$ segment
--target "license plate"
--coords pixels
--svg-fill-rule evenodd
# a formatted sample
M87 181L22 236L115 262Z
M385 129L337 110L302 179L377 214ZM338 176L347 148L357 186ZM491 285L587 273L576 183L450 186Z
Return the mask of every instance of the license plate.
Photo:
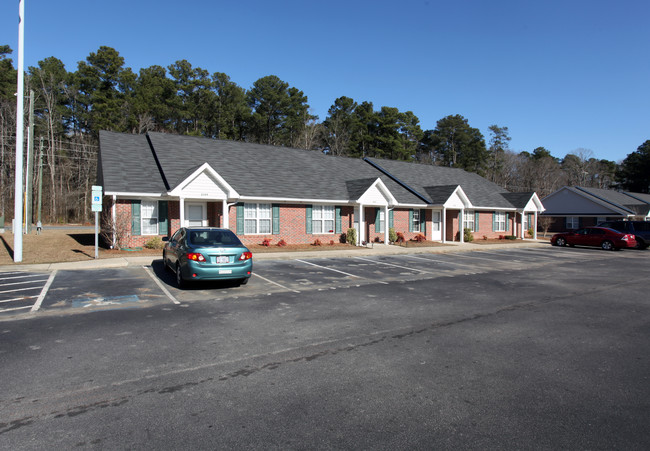
M227 256L217 256L216 259L216 263L219 264L229 263L229 257Z
M232 270L219 270L219 274L232 274Z

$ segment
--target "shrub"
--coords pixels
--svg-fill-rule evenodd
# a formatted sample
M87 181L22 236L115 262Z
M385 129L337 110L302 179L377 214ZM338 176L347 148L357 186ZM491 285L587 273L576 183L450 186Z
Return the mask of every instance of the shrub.
M499 235L499 240L504 240L505 238L505 236L503 235Z
M281 239L277 244L277 246L282 247L286 246L287 244L284 239Z
M397 232L397 236L396 241L398 243L404 243L406 241L405 238L404 234L400 232Z
M355 228L351 228L347 230L346 237L346 242L353 245L356 245L357 241L357 233Z
M330 246L333 246L335 244L334 241L335 240L330 240Z
M269 247L271 243L271 239L267 238L266 238L262 241L261 245L267 247Z
M422 234L419 234L415 236L414 239L416 242L422 242L426 241L426 237Z
M468 228L464 228L464 241L467 242L472 242L474 239L471 229Z
M506 238L504 239L509 240L516 240L517 237L514 235L509 235L504 237Z
M156 236L148 240L144 245L145 248L150 249L163 249L164 245L164 243L160 237Z
M529 237L533 237L534 235L534 231L532 227L530 227L527 232Z
M389 241L395 243L393 242L397 242L397 233L396 233L394 228L389 228Z
M483 235L483 240L487 240L489 238L485 235Z
M316 239L313 243L314 246L321 246L322 244L323 243L319 240L321 239Z

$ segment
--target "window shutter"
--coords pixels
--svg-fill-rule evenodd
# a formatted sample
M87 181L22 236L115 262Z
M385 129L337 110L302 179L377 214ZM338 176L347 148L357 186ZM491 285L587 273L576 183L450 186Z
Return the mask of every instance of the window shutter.
M493 212L492 225L492 231L496 231L496 212Z
M474 225L474 232L478 232L479 230L479 212L477 211L475 212Z
M132 201L131 206L131 210L132 216L131 231L133 236L141 235L141 201L137 200L138 201Z
M312 234L312 205L308 205L306 208L306 233L308 234Z
M243 235L244 233L244 204L242 203L237 203L236 206L236 234L239 235Z
M380 221L380 208L376 208L375 228L375 230L376 233L381 233L382 231Z
M168 201L158 201L158 221L159 235L168 235L169 231L168 210Z
M506 222L506 231L510 231L510 220L509 213L507 213L505 214Z
M335 233L338 234L342 233L342 228L341 211L341 207L337 206L335 208Z
M389 212L389 228L394 228L394 212L395 211L391 210Z
M279 220L280 212L280 206L277 204L273 204L272 207L272 234L276 235L280 234L280 218Z
M414 225L413 222L413 209L409 210L409 232L413 232Z

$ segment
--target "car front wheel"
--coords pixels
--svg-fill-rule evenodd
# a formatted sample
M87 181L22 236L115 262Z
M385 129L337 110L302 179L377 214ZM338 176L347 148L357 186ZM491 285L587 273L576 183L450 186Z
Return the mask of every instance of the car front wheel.
M556 245L562 247L566 245L566 240L563 238L561 237L556 240Z
M615 248L612 242L608 240L606 240L602 242L601 247L604 250L614 250Z

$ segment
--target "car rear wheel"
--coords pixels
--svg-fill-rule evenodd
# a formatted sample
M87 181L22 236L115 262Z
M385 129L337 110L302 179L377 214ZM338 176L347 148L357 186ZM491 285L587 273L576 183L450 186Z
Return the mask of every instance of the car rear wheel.
M606 240L601 243L601 248L604 250L615 250L615 248L612 242L608 240Z
M648 248L648 244L640 238L638 236L636 239L637 243L636 248L642 250Z
M566 240L563 238L561 237L556 240L556 245L562 247L566 245Z
M183 277L181 269L180 264L176 264L176 281L178 288L183 288L186 286L186 282Z

